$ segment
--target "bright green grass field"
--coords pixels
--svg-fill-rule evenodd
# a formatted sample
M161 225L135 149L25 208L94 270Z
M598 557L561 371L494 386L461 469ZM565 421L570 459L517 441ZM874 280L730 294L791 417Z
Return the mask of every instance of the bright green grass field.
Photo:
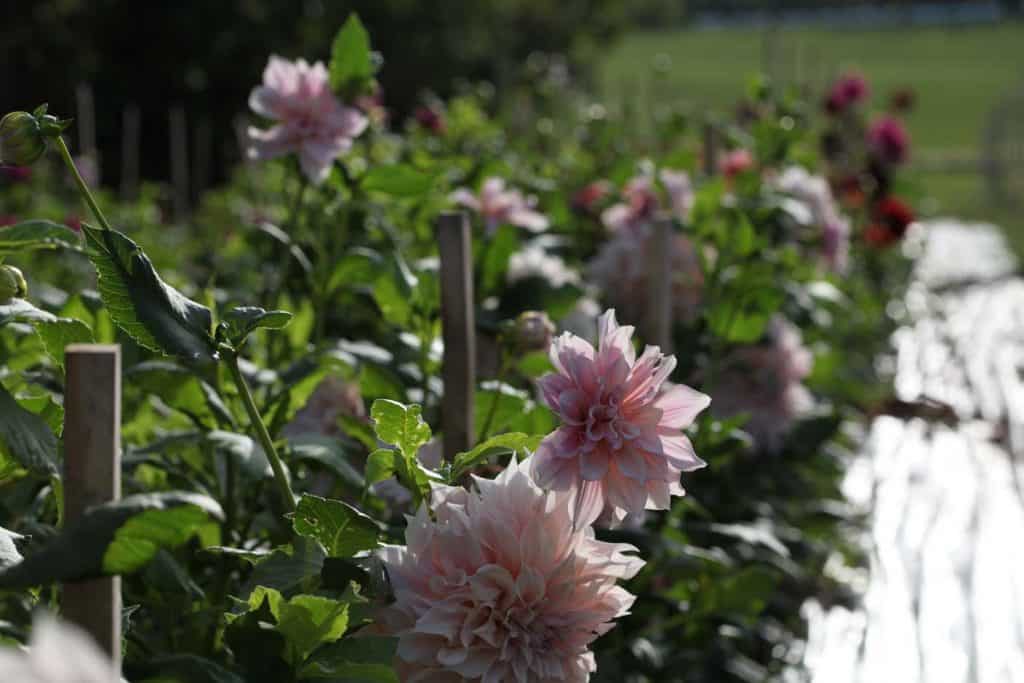
M612 103L628 97L642 111L659 102L691 104L694 109L730 110L751 75L767 70L779 82L806 84L820 92L827 80L850 68L866 73L873 88L875 106L883 106L891 89L909 86L916 92L916 106L908 121L913 143L912 159L918 161L915 178L929 197L922 207L926 213L950 214L996 222L1004 226L1017 245L1024 248L1024 167L1019 166L1010 182L1019 199L1018 209L992 206L980 175L965 170L955 173L932 171L938 158L976 158L993 107L1013 92L1024 94L1024 23L1009 22L998 25L943 28L896 28L888 30L805 28L777 28L769 41L765 29L713 29L631 33L613 48L600 66L600 84ZM1009 128L1018 148L1024 147L1024 98L1020 100ZM671 65L661 81L655 82L653 64L668 57Z

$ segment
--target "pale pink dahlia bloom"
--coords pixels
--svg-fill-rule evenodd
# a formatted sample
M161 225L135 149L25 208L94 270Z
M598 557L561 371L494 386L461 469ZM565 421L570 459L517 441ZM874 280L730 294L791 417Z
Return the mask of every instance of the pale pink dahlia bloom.
M24 651L9 647L0 647L0 680L11 683L119 683L121 678L117 670L88 634L72 624L57 620L54 616L40 615L35 620L28 649Z
M500 225L507 224L524 228L533 232L541 232L550 225L547 217L535 210L536 197L527 196L517 189L508 188L504 179L497 177L487 177L483 183L478 195L466 188L459 188L450 195L450 201L456 204L473 210L481 215L484 220L487 232L492 234Z
M683 495L680 474L705 466L681 430L691 425L697 415L709 405L711 398L684 385L666 386L666 381L677 363L675 357L662 355L658 347L648 346L638 359L631 341L633 326L619 326L611 309L598 320L598 348L567 332L552 342L549 356L556 370L538 380L544 400L560 417L562 425L542 442L531 459L533 475L540 486L559 491L576 491L579 523L590 524L603 511L612 524L617 524L629 513L639 514L645 509L668 509L671 495Z
M736 349L728 356L712 390L714 401L712 411L716 416L724 418L745 413L750 417L743 427L765 451L777 451L783 444L785 436L793 421L810 411L814 405L813 396L802 382L810 373L813 367L813 353L804 346L799 329L780 315L771 320L765 342Z
M613 627L613 620L627 613L635 598L615 582L633 577L645 563L628 553L634 546L596 541L592 527L572 524L572 494L544 491L533 482L526 465L513 460L494 481L475 478L476 492L454 487L435 487L431 502L433 518L425 506L407 520L406 546L388 546L380 550L396 599L379 617L378 629L398 636L396 671L403 682L480 681L499 683L585 682L597 666L588 645Z
M313 183L320 183L325 180L335 159L351 147L353 139L361 134L367 126L367 117L357 109L345 105L331 92L328 72L322 61L311 65L301 58L294 62L272 55L263 74L263 84L253 89L249 99L249 106L258 115L277 122L269 129L250 127L248 133L250 145L248 152L250 159L263 160L295 153L298 157L302 171Z
M820 231L821 258L827 268L836 272L844 272L848 264L851 226L848 218L842 214L825 177L810 174L804 167L793 166L786 169L775 179L774 183L778 190L794 198L797 202L790 205L790 213L802 224Z

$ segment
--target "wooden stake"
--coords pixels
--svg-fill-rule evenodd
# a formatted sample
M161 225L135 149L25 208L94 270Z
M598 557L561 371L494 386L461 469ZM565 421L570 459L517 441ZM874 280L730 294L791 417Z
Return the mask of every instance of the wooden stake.
M120 497L120 440L121 364L120 346L81 344L66 347L65 429L64 502L66 523L70 523L82 516L88 507L116 500ZM111 577L64 584L62 600L62 615L89 633L120 670L122 605L119 577Z
M441 418L443 433L443 453L449 458L472 447L474 439L474 395L476 383L476 340L470 224L464 212L444 212L438 218L437 231L440 254L440 274L444 354L442 372L444 391L441 408Z
M122 132L122 156L121 179L121 192L122 198L129 201L137 198L139 183L139 149L141 142L141 118L140 111L137 105L131 104L123 111Z
M187 127L186 117L184 108L180 105L172 108L169 115L170 131L170 143L171 177L173 189L173 208L174 220L179 223L184 222L189 212L189 181Z
M663 353L670 353L672 344L672 283L671 260L674 226L671 218L667 216L658 216L653 223L653 231L650 238L649 265L650 278L649 307L645 320L647 328L645 332L646 339L649 343L658 345Z

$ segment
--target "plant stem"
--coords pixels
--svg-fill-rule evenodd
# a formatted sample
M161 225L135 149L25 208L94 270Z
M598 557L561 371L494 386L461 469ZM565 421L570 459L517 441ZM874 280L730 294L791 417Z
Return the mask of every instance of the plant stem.
M75 165L68 148L62 136L58 136L55 138L58 150L64 162L71 172L81 195L104 230L113 230L96 202L90 190Z
M251 392L239 368L237 354L233 351L225 354L227 362L237 389L242 398L252 426L272 468L286 512L294 512L296 508L295 497L290 484L282 462L256 406Z
M481 427L478 439L478 443L487 439L491 425L494 419L501 396L501 388L507 373L508 365L506 353L502 349L498 375L496 379L497 384L495 390L495 394L490 404L487 415ZM500 337L498 342L501 343Z

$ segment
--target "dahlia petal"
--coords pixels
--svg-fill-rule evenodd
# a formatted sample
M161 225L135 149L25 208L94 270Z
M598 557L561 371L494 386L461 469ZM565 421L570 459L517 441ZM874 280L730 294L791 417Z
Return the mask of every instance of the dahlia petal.
M711 401L710 397L685 385L678 384L663 392L654 403L655 407L663 411L660 424L664 426L682 429L692 424L697 415L709 406Z
M581 477L585 480L592 481L598 481L604 478L608 473L611 460L606 449L600 447L593 450L581 452L579 456L579 468Z
M707 463L697 456L690 440L684 435L665 430L661 439L666 459L675 468L684 472L688 472L705 467Z

